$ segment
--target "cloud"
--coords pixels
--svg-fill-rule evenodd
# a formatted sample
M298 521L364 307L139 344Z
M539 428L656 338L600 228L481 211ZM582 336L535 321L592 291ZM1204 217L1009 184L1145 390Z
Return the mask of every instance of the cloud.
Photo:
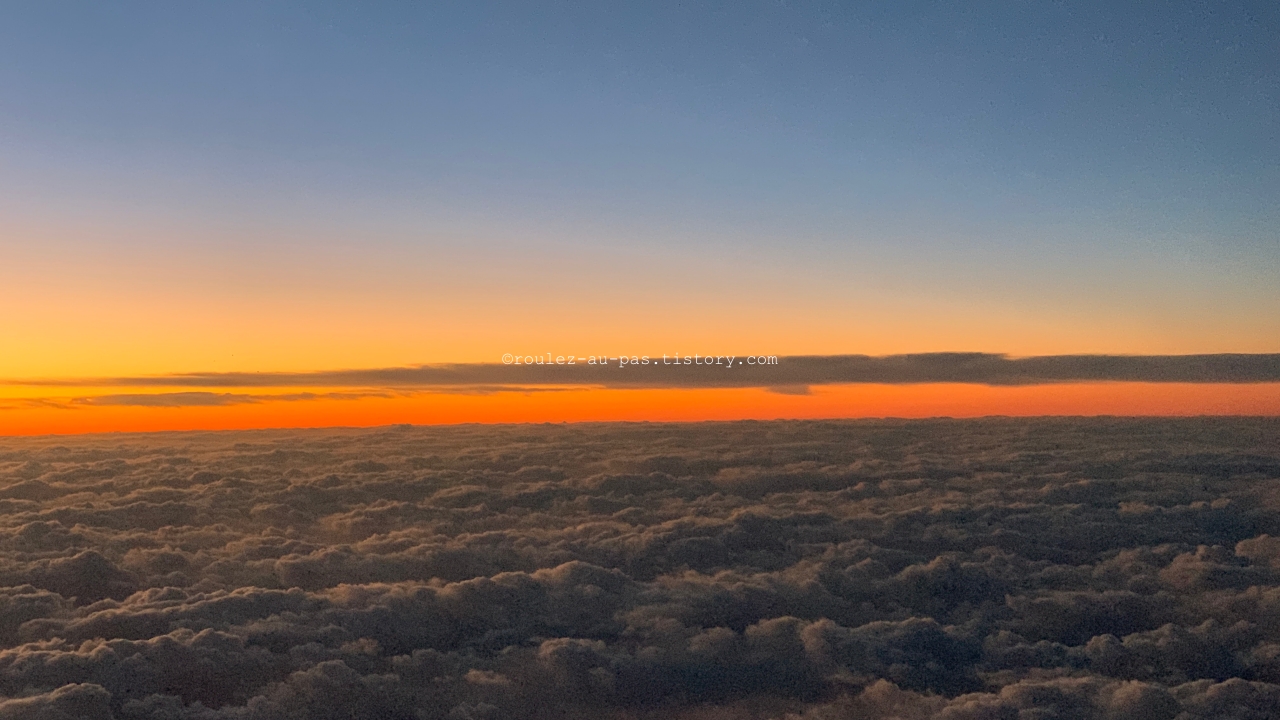
M852 421L475 426L0 439L0 718L180 720L551 718L774 720L1030 717L1200 719L1273 717L1280 702L1280 494L1280 424L1274 419L1096 419Z
M113 720L110 705L111 696L103 687L90 684L69 684L47 693L29 697L0 701L0 720Z
M801 384L797 385L789 385L771 386L766 389L770 392L784 395L807 396L812 394L811 389L808 384Z
M488 385L423 388L413 391L391 389L379 391L274 393L266 394L225 393L202 391L136 393L117 393L67 398L25 398L9 404L0 404L0 410L40 408L71 410L82 407L140 407L159 408L216 407L275 402L302 402L320 400L354 400L370 398L384 399L410 397L421 393L471 395L490 395L500 393L519 393L523 394L570 391L574 388L505 386Z
M316 393L312 392L260 394L222 393L202 391L187 392L119 393L67 398L28 398L5 405L0 405L0 409L11 409L41 407L61 409L74 409L78 407L101 407L108 406L170 408L189 407L214 407L272 402L301 402L319 400L354 400L368 398L389 398L404 394L389 391L337 392Z
M69 402L73 405L96 406L178 407L198 407L236 405L261 402L265 396L228 393L196 392L179 392L175 393L131 394L113 394L76 398Z
M464 387L482 391L504 386L532 387L550 385L585 385L622 388L762 387L781 392L812 385L847 383L970 383L1011 386L1069 382L1115 381L1209 383L1251 383L1280 382L1280 354L1159 355L1155 356L1074 355L1017 358L990 353L929 353L878 357L859 355L778 357L776 364L740 364L741 357L733 366L665 363L660 356L651 356L647 365L544 364L473 363L295 373L204 373L63 380L6 380L10 385L144 387L324 387L381 388Z

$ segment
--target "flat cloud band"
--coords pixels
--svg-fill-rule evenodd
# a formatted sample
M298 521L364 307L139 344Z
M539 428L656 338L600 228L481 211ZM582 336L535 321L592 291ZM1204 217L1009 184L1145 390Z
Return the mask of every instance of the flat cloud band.
M1059 355L1016 358L1004 354L947 352L880 356L854 355L782 356L777 364L724 367L714 366L662 364L628 367L613 365L508 365L500 363L472 363L307 372L248 372L202 373L83 379L7 380L7 385L106 387L375 387L398 388L464 386L590 385L614 388L689 388L800 387L810 385L861 383L896 384L937 383L962 383L1007 386L1108 381L1172 383L1257 383L1280 382L1280 354L1118 355Z

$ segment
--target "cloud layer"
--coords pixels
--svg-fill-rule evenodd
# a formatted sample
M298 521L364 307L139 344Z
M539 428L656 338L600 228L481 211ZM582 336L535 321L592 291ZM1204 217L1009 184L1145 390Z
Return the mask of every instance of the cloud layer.
M839 718L1276 718L1280 701L1280 421L1275 420L1036 420L403 427L366 431L272 431L0 440L0 718L167 720L566 718L643 718L823 720Z
M557 364L554 358L528 356L529 364L479 363L296 373L199 373L72 380L7 381L11 384L59 386L240 388L261 387L373 387L404 388L467 386L482 387L560 385L592 385L621 388L773 387L798 389L810 385L850 383L971 383L991 385L1030 385L1050 383L1106 381L1206 383L1249 383L1280 382L1280 354L1226 354L1159 356L1072 355L1017 358L991 353L931 353L877 357L858 355L824 356L782 356L773 364L746 364L744 357L736 357L734 365L686 363L649 355L645 364L620 365L616 357L606 365L588 364L584 358L572 364Z

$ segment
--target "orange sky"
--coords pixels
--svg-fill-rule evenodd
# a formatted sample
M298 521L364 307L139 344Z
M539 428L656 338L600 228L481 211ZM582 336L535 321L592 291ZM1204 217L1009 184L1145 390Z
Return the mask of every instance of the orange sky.
M0 379L82 377L217 371L302 371L457 362L496 362L503 353L763 353L783 355L976 351L1032 355L1090 353L1163 354L1234 352L1263 353L1280 351L1280 300L1265 269L1232 267L1230 273L1156 259L1138 273L1072 268L1070 256L1035 256L1049 277L1035 277L977 249L955 258L901 257L876 244L838 258L814 259L790 248L746 251L725 242L654 248L542 235L532 230L464 238L426 234L420 246L390 245L397 232L376 226L340 231L305 227L271 231L187 220L168 224L126 217L112 222L41 221L0 227Z
M1012 387L957 384L880 385L876 384L815 386L809 395L786 395L759 389L657 389L631 390L571 388L552 391L479 394L421 392L388 398L332 399L263 402L213 407L178 407L78 406L71 409L27 405L20 401L0 401L0 435L27 435L118 431L146 431L280 427L371 426L399 423L428 424L476 422L678 421L793 418L1081 415L1280 415L1280 384L1079 383Z
M1032 255L1047 273L1035 280L996 255L969 249L947 260L889 252L885 244L860 245L837 261L787 248L743 249L715 238L699 244L647 246L511 229L473 236L410 233L371 224L366 231L313 227L261 228L177 219L87 217L81 222L62 217L0 227L0 382L240 371L257 373L400 367L425 363L498 362L503 353L665 353L815 355L977 351L1030 355L1097 353L1117 354L1266 353L1280 351L1280 304L1262 270L1197 268L1157 257L1139 274L1073 266L1070 255ZM48 406L32 401L141 391L127 388L56 388L37 383L0 385L0 434L25 434L270 427L367 426L395 423L518 422L1089 414L1143 415L1280 414L1280 394L1274 385L1091 384L1002 387L947 385L813 387L809 396L788 396L757 389L693 390L602 390L474 395L421 392L389 398L258 402L214 407ZM296 394L308 388L255 388L246 394Z

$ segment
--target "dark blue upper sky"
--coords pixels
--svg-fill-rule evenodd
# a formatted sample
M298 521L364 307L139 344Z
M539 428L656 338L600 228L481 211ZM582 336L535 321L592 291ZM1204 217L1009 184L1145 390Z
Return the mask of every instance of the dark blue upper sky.
M1268 230L1280 192L1280 11L1274 3L961 2L825 3L455 3L48 3L15 3L0 26L0 99L7 155L47 152L72 165L128 156L158 172L187 173L193 165L278 180L282 174L323 194L403 192L426 188L491 202L554 203L563 212L653 212L806 216L815 222L848 211L1011 212L999 196L1012 196L1025 212L1087 210L1143 222L1180 220L1236 234Z

